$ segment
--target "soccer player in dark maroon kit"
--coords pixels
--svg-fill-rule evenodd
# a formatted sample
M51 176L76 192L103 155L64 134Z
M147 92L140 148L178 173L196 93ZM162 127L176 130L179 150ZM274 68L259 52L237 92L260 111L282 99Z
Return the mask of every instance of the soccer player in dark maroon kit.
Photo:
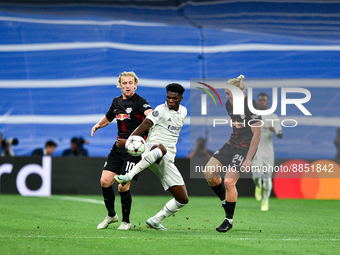
M241 80L245 77L241 75L236 79L230 79L226 84L236 86L243 92L244 102L244 115L233 115L233 96L230 90L226 88L225 90L227 99L229 99L226 103L226 107L228 114L231 118L233 131L228 142L220 149L216 151L210 159L206 166L205 178L215 193L220 199L226 215L224 220L221 225L216 228L217 231L222 232L226 232L233 227L233 217L238 195L236 187L236 184L241 172L245 172L248 173L250 171L251 161L255 154L261 137L261 124L262 126L261 116L251 113L248 106L247 98L244 93L245 86ZM225 172L224 183L219 175L222 170ZM254 108L259 109L254 99L253 103Z
M134 72L122 72L118 79L118 87L122 90L122 95L115 98L114 99L111 106L104 117L96 124L93 127L91 131L91 137L100 128L102 128L108 125L116 118L118 129L118 135L116 143L113 146L104 165L100 182L102 187L104 202L108 212L108 216L97 227L97 229L103 229L107 228L109 224L118 222L118 215L116 214L114 206L115 202L115 195L112 186L114 180L114 176L127 173L133 168L135 164L139 162L142 158L132 156L126 152L125 147L118 147L117 144L121 143L125 143L125 141L130 135L143 121L148 114L152 112L152 109L146 100L135 93L139 80ZM122 222L118 229L123 230L127 230L131 229L131 225L129 217L130 215L132 200L129 188L130 188L131 182L123 186L119 184L118 189L121 197L122 211L123 217Z

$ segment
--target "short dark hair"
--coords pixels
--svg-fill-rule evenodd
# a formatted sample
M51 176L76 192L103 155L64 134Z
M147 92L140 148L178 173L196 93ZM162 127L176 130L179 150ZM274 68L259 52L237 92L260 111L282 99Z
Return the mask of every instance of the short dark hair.
M269 98L269 96L265 93L263 92L259 94L258 97L262 96L266 96L268 100Z
M57 145L54 141L50 140L48 140L45 145L45 147L50 146L58 147L57 146Z
M177 83L170 83L172 84L168 84L166 87L167 93L168 91L172 92L177 93L180 95L182 95L183 94L185 90L183 86Z
M71 143L78 143L79 139L78 141L78 137L74 137L71 139Z

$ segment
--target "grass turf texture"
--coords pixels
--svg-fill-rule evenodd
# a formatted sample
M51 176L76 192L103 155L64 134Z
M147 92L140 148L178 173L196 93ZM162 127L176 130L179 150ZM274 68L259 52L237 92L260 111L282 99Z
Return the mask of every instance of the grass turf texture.
M340 247L340 239L339 235L340 219L339 215L340 201L300 200L283 200L271 199L269 212L260 212L260 203L251 198L242 197L238 199L234 220L234 228L226 233L218 233L215 229L223 220L225 215L218 199L214 197L192 197L188 205L180 210L175 216L165 219L162 224L171 231L158 231L145 228L145 221L159 211L171 197L167 196L148 197L144 196L134 196L131 217L133 230L127 231L116 230L120 223L109 225L108 229L97 230L96 226L106 217L106 211L101 196L63 196L41 197L22 197L18 195L0 195L0 254L108 254L112 253L131 254L226 254L338 254ZM120 196L116 196L116 210L121 220Z

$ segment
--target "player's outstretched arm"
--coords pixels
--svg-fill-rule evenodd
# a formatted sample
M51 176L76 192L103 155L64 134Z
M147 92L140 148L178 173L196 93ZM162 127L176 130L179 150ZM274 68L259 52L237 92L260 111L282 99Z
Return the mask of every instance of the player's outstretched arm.
M153 126L153 122L151 120L147 119L145 119L132 133L130 136L135 135L139 135L139 136L143 134L146 130L148 130ZM116 142L116 146L119 147L124 147L127 139L124 139L118 138Z
M131 135L139 135L139 136L143 134L144 132L148 130L153 126L153 122L149 119L145 119L132 133Z
M95 132L100 128L102 128L110 124L113 120L112 119L108 119L105 115L101 120L92 127L91 132L91 137L93 137L94 133Z

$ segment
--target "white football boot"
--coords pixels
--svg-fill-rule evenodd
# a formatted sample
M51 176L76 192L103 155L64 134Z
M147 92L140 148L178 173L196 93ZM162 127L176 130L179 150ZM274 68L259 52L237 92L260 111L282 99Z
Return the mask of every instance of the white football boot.
M120 227L119 225L118 230L130 230L131 228L131 223L129 223L122 221Z
M116 213L116 215L112 217L108 216L107 215L103 222L100 223L97 227L97 229L105 229L107 228L109 224L118 222L118 216Z

